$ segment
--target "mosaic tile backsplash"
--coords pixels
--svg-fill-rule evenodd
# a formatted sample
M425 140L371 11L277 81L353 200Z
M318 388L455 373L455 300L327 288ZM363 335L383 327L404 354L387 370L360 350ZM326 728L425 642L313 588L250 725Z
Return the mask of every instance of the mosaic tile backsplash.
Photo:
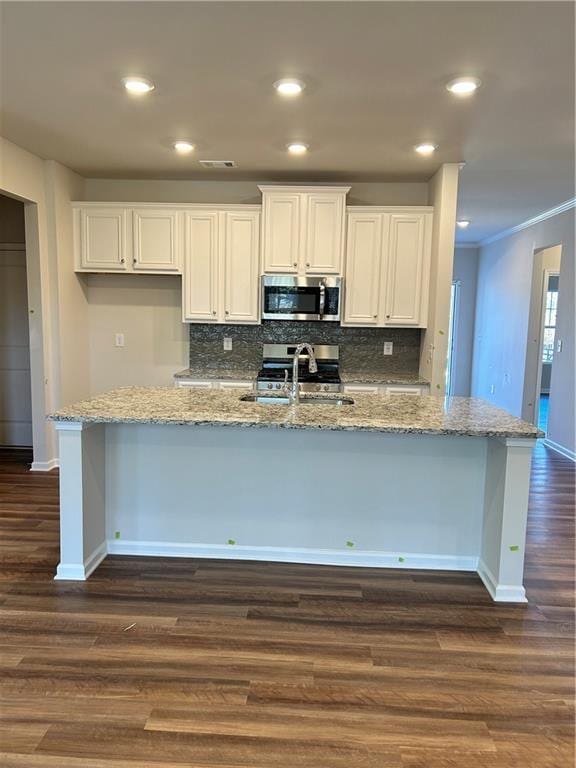
M261 364L263 343L294 343L305 341L315 344L338 344L340 348L340 366L342 375L366 374L418 374L421 336L421 329L358 328L342 327L336 323L288 321L263 321L261 325L247 326L199 324L190 324L190 367L213 370L216 376L218 372L258 370ZM390 356L383 356L383 345L386 340L394 343L394 353ZM223 339L226 335L233 339L233 351L223 351Z

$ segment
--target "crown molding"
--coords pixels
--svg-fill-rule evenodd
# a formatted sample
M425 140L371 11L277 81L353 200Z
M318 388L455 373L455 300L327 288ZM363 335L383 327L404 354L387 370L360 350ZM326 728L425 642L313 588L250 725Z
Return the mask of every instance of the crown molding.
M467 242L461 243L455 242L455 249L477 249L481 246L479 242Z
M535 225L539 223L562 213L576 207L576 197L570 199L559 205L551 209L547 210L528 220L481 240L478 245L482 247L490 244L504 238Z

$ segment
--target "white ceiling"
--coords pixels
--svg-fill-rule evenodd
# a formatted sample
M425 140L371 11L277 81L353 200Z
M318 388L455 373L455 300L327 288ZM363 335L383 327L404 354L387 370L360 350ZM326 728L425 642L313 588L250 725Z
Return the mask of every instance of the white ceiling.
M476 241L521 222L574 196L574 5L570 2L325 2L319 3L71 2L5 2L1 4L2 23L1 135L43 157L55 159L86 176L116 178L233 179L331 181L427 180L443 162L467 162L461 176L459 216L473 220L469 230L458 234L460 242ZM460 73L481 77L483 86L473 98L459 100L445 91L445 82ZM156 83L156 91L141 99L128 98L119 83L127 74L145 75ZM298 99L281 99L271 88L276 78L298 76L309 85ZM233 171L204 171L197 158L234 159L239 166ZM304 159L286 155L285 144L295 138L310 143L311 152ZM188 138L199 147L193 156L177 156L169 146L176 138ZM440 146L433 158L422 158L412 151L414 143L430 139Z

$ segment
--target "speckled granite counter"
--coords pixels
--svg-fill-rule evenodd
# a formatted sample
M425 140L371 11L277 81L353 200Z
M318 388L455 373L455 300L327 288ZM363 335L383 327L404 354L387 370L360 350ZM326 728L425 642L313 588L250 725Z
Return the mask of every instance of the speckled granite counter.
M259 371L255 369L239 369L233 370L220 369L216 370L203 367L201 368L188 368L174 374L175 379L211 380L214 381L241 380L254 381Z
M387 385L428 385L429 382L416 374L407 374L396 372L385 374L379 372L361 371L341 371L341 379L344 384L360 385L364 384ZM211 380L215 381L238 380L254 381L259 371L255 369L239 369L233 370L220 369L216 370L203 367L185 369L174 374L175 380Z
M415 397L398 395L390 396L354 394L354 405L301 404L296 406L242 402L238 391L203 390L151 387L131 387L119 389L63 409L49 417L56 421L99 423L199 425L214 425L236 427L274 427L295 429L366 431L387 433L465 436L533 438L541 435L536 428L481 400L467 398Z

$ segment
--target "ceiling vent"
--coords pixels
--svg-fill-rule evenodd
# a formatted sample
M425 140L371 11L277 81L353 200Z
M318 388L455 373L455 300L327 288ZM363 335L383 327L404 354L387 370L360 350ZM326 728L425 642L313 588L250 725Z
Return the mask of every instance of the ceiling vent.
M199 160L200 165L206 168L235 168L236 164L233 160Z

